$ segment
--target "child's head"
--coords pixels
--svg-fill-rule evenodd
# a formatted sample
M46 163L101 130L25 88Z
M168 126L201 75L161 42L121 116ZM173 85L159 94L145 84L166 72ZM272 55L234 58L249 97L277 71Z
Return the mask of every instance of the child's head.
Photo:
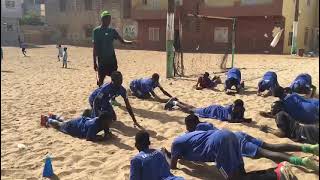
M278 101L274 102L271 106L271 114L274 115L278 114L279 112L284 110L284 103L281 101Z
M195 131L196 127L200 122L198 117L196 115L192 114L190 115L188 115L185 119L185 123L187 131L191 132Z
M64 47L64 51L67 51L67 47Z
M99 117L99 121L100 121L102 127L105 128L109 128L111 124L113 121L113 113L108 111L105 111L101 113Z
M101 19L102 25L106 27L110 25L111 19L111 14L107 11L103 11L101 14Z
M159 82L159 79L160 77L158 73L154 73L152 76L152 80L155 82Z
M85 109L82 115L82 116L87 117L91 117L92 111L91 109Z
M207 72L205 72L203 76L203 77L208 78L209 77L209 73Z
M240 99L238 99L234 101L232 109L232 113L234 118L237 119L242 119L244 116L245 109L244 106L244 102Z
M61 47L61 44L58 44L58 47Z
M120 87L122 85L123 81L123 77L121 73L122 72L117 71L113 71L115 72L112 72L111 77L112 82L116 87Z
M277 126L280 131L281 132L286 135L290 133L291 132L290 127L293 127L295 123L298 123L295 121L291 120L289 115L286 112L282 111L280 112L276 115L275 121Z
M225 82L225 85L226 89L230 89L234 86L236 86L237 88L238 84L238 80L234 78L229 78L231 79L227 79Z
M135 147L140 151L142 151L148 149L150 144L149 133L145 131L142 130L138 132L135 137Z
M272 93L274 97L283 98L284 98L285 94L285 92L283 88L279 86L274 88Z

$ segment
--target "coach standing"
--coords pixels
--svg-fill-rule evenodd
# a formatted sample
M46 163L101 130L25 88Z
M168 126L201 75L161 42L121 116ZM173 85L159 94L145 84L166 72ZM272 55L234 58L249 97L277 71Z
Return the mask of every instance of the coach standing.
M94 70L99 72L98 73L98 79L97 84L99 87L104 84L103 83L105 78L105 76L109 76L113 73L111 72L117 71L118 68L117 61L114 49L113 42L114 40L118 40L123 44L131 44L134 42L130 41L124 40L118 33L115 29L109 27L111 20L111 16L109 12L104 10L101 14L101 25L97 27L93 30L93 52ZM98 58L98 63L97 60L97 56Z

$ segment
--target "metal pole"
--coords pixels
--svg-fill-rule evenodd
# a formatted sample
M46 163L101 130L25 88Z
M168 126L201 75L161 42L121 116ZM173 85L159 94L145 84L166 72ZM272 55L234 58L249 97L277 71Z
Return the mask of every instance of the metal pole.
M173 65L174 55L174 50L173 52L174 46L173 47L174 41L174 21L175 1L173 0L168 0L168 6L167 19L166 38L166 42L167 60L167 72L166 74L167 78L172 78L174 75Z
M291 54L297 54L297 39L298 27L299 11L299 0L295 0L295 15L293 25L293 32L292 41Z
M236 18L233 18L233 22L232 35L232 61L231 68L235 67L234 66L234 62L235 48L235 36L236 22Z

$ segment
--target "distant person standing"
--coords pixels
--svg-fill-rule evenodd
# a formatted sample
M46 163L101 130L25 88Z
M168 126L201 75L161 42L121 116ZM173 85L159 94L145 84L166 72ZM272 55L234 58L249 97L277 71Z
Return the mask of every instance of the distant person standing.
M58 54L57 58L58 56L58 61L60 61L60 58L64 57L63 56L63 47L62 49L61 44L60 44L57 46L58 50Z
M111 16L109 12L104 10L101 14L101 25L97 27L93 30L92 39L93 37L93 56L94 70L99 72L98 73L98 77L97 84L99 87L103 84L105 77L105 76L109 76L113 73L111 72L117 71L118 67L117 65L117 61L114 49L113 42L115 40L119 40L121 43L126 44L131 44L134 42L130 41L124 40L118 33L115 29L109 27L111 20ZM98 58L98 64L97 61L97 56Z
M67 68L67 60L68 56L67 51L67 47L64 48L63 57L63 64L62 68Z
M3 59L3 51L1 46L1 63Z
M26 57L27 56L26 53L27 53L26 50L26 45L27 44L23 43L21 45L23 55Z

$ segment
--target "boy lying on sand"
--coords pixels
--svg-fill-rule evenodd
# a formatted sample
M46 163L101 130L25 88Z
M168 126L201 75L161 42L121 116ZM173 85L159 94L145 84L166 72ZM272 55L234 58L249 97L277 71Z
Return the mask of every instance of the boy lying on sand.
M196 86L195 86L197 90L201 90L206 88L211 89L212 89L218 85L216 84L220 84L221 82L221 80L219 76L215 76L211 79L209 78L209 74L210 73L206 72L200 77L199 77L197 82Z

